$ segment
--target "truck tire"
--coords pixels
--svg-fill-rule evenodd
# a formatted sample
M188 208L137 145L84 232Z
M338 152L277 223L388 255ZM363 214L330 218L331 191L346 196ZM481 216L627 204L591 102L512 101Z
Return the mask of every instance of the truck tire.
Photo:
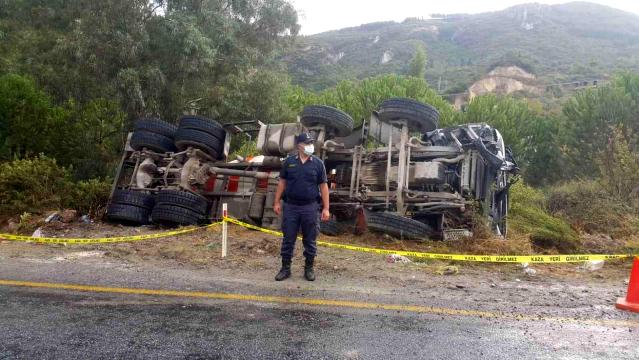
M337 236L341 235L345 233L345 227L340 223L334 220L329 220L327 221L320 221L320 232L325 235L332 236Z
M157 133L146 131L135 131L132 136L130 142L131 147L136 150L141 150L145 148L158 153L175 152L176 148L174 144L172 139L163 135Z
M111 221L129 225L141 225L148 224L149 220L150 210L145 208L140 207L133 205L119 204L115 203L111 203L107 209L107 219L111 220Z
M111 199L111 204L131 205L146 209L150 211L155 204L155 197L151 194L140 191L128 190L115 190Z
M203 216L206 214L209 205L207 199L197 194L185 191L165 189L157 193L156 203L159 205L167 205L178 206L192 211Z
M379 107L378 115L380 120L387 122L398 120L407 120L410 131L418 131L423 134L437 129L439 121L439 112L433 107L415 100L403 98L392 98L382 102Z
M179 129L189 129L202 131L212 135L217 138L222 142L224 142L226 136L226 132L220 123L214 120L202 117L194 116L183 116L180 120L179 125Z
M353 119L346 113L338 109L329 106L321 105L310 105L303 109L300 121L305 127L312 127L320 125L324 125L329 131L333 130L337 137L342 137L350 135L352 132L354 124Z
M173 138L178 127L174 125L160 119L154 118L144 118L136 121L134 127L134 131L144 131L151 132L165 136L169 138Z
M387 234L400 239L411 239L420 240L427 239L432 231L431 227L416 220L398 215L394 213L370 212L366 215L369 230L376 232Z
M179 128L175 136L175 144L178 149L184 150L190 146L202 150L216 159L222 159L224 143L216 137L206 132L198 130L182 128Z
M175 205L167 204L157 204L151 213L151 218L154 223L169 225L196 225L204 221L204 216L192 210Z

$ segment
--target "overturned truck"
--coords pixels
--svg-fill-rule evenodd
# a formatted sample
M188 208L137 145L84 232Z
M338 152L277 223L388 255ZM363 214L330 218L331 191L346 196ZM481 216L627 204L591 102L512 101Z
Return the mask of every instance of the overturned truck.
M230 216L264 227L278 229L281 222L273 210L274 196L283 159L295 149L294 136L303 131L311 133L316 141L316 155L324 160L328 174L332 220L321 225L321 231L332 236L348 230L358 233L368 229L407 239L452 239L467 235L477 217L484 219L496 234L506 237L509 187L516 181L517 165L498 130L484 124L469 124L447 128L438 128L439 114L432 106L409 99L393 98L382 102L376 110L355 129L352 117L337 109L321 105L306 106L296 122L277 124L264 124L258 121L224 124L200 116L186 115L175 125L156 119L140 119L129 136L115 179L107 217L113 221L135 224L187 225L204 223L222 217L222 204L227 203ZM228 159L231 136L256 136L259 157Z

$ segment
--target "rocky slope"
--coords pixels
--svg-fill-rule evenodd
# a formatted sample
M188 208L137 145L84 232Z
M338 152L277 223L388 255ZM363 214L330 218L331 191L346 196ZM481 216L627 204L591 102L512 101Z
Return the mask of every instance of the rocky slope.
M582 2L558 5L525 4L509 8L502 11L472 15L448 15L430 19L407 19L401 23L393 22L372 23L301 38L297 47L283 58L295 82L307 88L320 89L330 86L345 78L360 78L383 73L405 73L417 45L425 46L429 58L426 78L435 88L448 93L463 91L497 66L516 66L537 77L539 83L570 81L603 77L617 70L630 69L639 70L639 16L604 6Z

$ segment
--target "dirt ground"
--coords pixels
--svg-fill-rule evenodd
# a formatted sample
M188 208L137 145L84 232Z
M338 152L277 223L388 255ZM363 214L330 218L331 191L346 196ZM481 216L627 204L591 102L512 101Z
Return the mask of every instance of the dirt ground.
M105 256L135 262L150 261L154 262L173 261L183 266L198 268L218 267L240 269L247 271L272 269L272 261L278 259L281 239L276 236L247 229L229 223L229 257L221 259L221 224L187 234L163 238L122 243L89 245L41 244L24 243L0 240L2 252L16 256L27 253L42 256L79 251L97 251ZM603 269L592 272L584 270L581 264L529 264L536 272L535 276L526 275L519 264L495 264L413 259L409 264L389 263L386 255L371 254L345 250L320 247L317 267L322 270L352 276L365 275L374 278L393 278L393 274L408 269L417 270L421 273L435 275L447 266L455 266L461 273L518 275L522 277L596 279L616 279L630 268L630 262L626 260L607 262ZM319 239L328 242L351 244L380 248L402 250L444 253L458 253L516 255L531 254L531 249L519 239L483 241L480 245L468 243L472 240L451 243L403 241L377 234L370 233L361 236L347 235L336 237L321 235ZM135 227L99 222L88 224L54 222L41 227L42 236L61 238L91 238L125 236L155 233L171 230L153 225ZM303 261L301 240L296 245L295 262Z

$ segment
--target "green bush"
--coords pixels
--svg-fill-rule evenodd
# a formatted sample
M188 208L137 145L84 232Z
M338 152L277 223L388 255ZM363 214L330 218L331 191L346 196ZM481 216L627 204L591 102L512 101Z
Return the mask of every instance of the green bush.
M526 185L520 182L514 185L511 189L511 197L509 219L509 224L513 230L520 233L529 234L532 243L538 247L543 248L554 248L561 252L570 252L578 250L579 246L579 239L577 233L564 220L549 213L546 209L545 198L542 192Z
M82 181L75 183L72 187L71 195L68 199L68 201L63 202L64 207L76 209L82 214L87 214L94 219L100 219L104 216L109 198L111 189L111 183L100 179L89 179L91 180Z
M21 159L0 164L0 214L7 215L14 215L26 212L39 213L48 209L59 208L64 200L70 195L71 188L70 175L66 169L58 165L55 159L42 155L32 159Z
M110 192L110 186L108 182L96 179L74 183L68 169L61 166L54 159L42 155L29 159L18 159L0 164L0 215L14 216L25 213L40 214L50 209L72 208L95 217L100 216L108 200Z

